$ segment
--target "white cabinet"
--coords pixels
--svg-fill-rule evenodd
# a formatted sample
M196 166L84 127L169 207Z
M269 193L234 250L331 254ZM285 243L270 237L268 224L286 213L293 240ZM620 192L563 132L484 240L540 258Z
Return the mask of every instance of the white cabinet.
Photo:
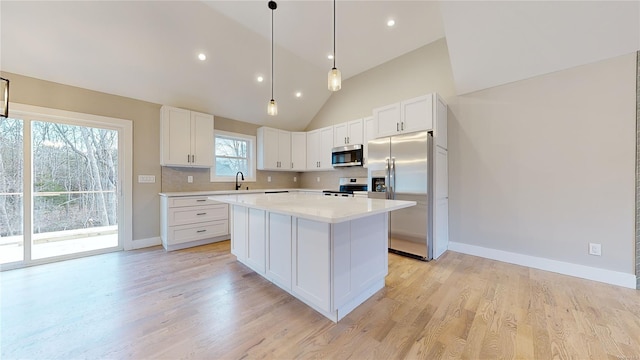
M433 110L438 108L438 102L444 103L437 94L429 94L382 107L372 110L377 128L377 137L390 136L405 133L434 129L434 117L438 116L437 111L435 114ZM438 133L433 135L437 137Z
M180 249L229 239L229 212L227 204L208 200L206 196L169 197L161 196L161 237L164 248L168 251Z
M291 132L291 170L296 171L302 171L306 170L307 156L307 136L306 132Z
M374 117L367 117L363 119L363 138L364 136L363 143L363 165L366 169L367 166L368 154L368 141L375 139L377 135L377 130L376 123Z
M266 228L266 213L264 210L254 209L248 209L248 236L246 246L246 264L259 274L264 275L266 262L265 260L266 242L265 232Z
M443 254L448 248L448 151L440 146L436 145L434 159L435 163L434 215L434 243L433 258L437 258Z
M357 144L363 144L363 119L359 119L335 125L333 128L334 136L333 147Z
M260 127L257 131L257 169L262 170L291 170L291 133L288 131L265 127Z
M331 170L332 168L331 160L333 144L333 126L322 128L308 132L307 135L307 170Z
M326 235L330 233L330 224L297 218L297 230L293 243L293 268L292 293L302 300L315 306L323 311L330 312L331 302L331 284L330 280L331 272L331 237Z
M214 162L213 147L214 149L214 118L212 115L200 113L168 106L161 107L161 150L160 165L165 166L192 167L212 167Z

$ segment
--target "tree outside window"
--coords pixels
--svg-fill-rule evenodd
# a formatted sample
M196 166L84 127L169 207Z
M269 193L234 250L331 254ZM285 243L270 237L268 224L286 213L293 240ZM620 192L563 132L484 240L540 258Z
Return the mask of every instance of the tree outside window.
M255 137L247 135L220 131L216 131L215 136L215 165L211 172L211 181L218 181L222 182L231 181L235 181L235 176L237 172L242 172L246 181L255 181Z

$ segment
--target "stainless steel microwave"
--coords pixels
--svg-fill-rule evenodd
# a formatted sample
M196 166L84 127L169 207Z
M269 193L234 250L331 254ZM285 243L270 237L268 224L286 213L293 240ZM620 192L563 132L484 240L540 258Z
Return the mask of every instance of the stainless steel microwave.
M362 166L363 156L363 147L360 143L355 145L351 145L336 147L332 149L332 166L335 167L358 166Z

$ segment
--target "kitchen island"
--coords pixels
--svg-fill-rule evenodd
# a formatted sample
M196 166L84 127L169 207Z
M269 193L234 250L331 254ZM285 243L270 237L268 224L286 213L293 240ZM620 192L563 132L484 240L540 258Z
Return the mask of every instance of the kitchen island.
M413 201L382 200L353 197L331 197L299 193L284 193L280 194L251 194L210 196L209 200L231 204L231 252L245 265L333 321L337 322L383 287L388 268L388 212L416 205Z

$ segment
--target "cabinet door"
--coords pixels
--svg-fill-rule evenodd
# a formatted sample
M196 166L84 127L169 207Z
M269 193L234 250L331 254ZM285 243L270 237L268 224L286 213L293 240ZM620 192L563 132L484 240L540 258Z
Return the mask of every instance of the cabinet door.
M334 147L343 146L347 144L348 144L347 138L348 136L348 130L349 128L348 123L343 123L335 125L334 125L333 129L334 135L333 145Z
M214 118L212 115L200 113L191 112L191 166L206 167L212 167L214 162Z
M279 130L265 127L260 127L257 132L257 168L260 170L272 170L277 169L279 147L278 143L279 135Z
M333 169L332 164L333 133L333 127L328 127L320 129L320 152L318 156L320 163L320 169L324 170L328 170Z
M291 132L291 154L292 170L298 171L302 171L306 170L306 165L307 161L306 157L307 151L307 147L306 132Z
M348 122L348 126L347 143L351 145L356 144L363 144L363 138L364 140L363 132L364 134L363 125L363 119L359 119ZM334 130L335 132L335 127Z
M172 165L189 166L191 161L191 124L190 111L173 107L163 106L161 112L161 165L166 166Z
M292 263L291 259L292 249L291 225L292 217L273 213L268 213L267 263L267 269L266 274L268 279L277 284L288 291L291 291L292 269Z
M320 130L315 130L307 133L307 170L318 170L319 166L319 161L318 156L320 145Z
M291 133L283 130L279 130L278 133L278 170L287 170L291 169Z
M448 248L448 159L448 151L436 145L435 150L435 164L434 214L434 244L433 257L437 258L443 254Z
M384 107L378 108L373 110L373 115L376 126L378 132L376 138L378 137L391 136L399 133L400 127L400 120L401 116L400 111L400 103L396 103Z
M433 129L433 94L423 96L401 102L401 119L400 130L403 132L412 132L424 130L429 130Z
M375 125L374 117L368 117L363 119L363 124L364 129L363 136L364 136L363 143L363 165L366 169L367 166L368 154L368 142L376 138L377 133L377 129Z

